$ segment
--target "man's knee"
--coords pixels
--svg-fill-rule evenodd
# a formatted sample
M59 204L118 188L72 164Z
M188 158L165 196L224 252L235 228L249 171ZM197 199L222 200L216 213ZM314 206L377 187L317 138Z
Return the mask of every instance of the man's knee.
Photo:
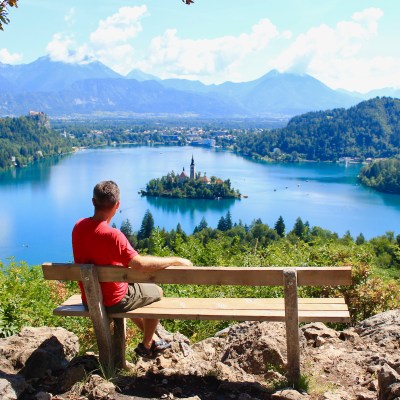
M158 286L158 289L160 294L160 298L164 297L163 296L163 292L162 288Z

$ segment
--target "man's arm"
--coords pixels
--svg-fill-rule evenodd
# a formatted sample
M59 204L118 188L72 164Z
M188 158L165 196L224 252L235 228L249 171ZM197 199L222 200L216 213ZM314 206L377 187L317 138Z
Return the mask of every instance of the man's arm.
M154 271L163 269L169 266L191 266L193 265L191 261L183 258L177 257L160 257L148 255L145 256L137 255L132 258L128 265L129 268L135 269L139 271L141 270L146 271Z

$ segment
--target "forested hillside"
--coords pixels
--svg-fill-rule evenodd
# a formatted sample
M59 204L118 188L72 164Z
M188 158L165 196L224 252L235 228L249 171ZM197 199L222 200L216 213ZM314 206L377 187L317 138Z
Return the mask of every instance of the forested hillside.
M360 172L359 179L362 183L377 190L384 192L396 194L400 194L400 159L388 159L386 160L379 160L369 165L363 167Z
M8 118L0 119L0 169L6 169L15 166L21 166L44 157L69 152L72 150L72 143L70 139L61 136L51 129L46 116L40 112L30 116L15 118Z
M335 161L342 157L356 157L365 158L390 157L400 154L400 100L384 97L365 101L349 109L337 109L320 112L313 112L294 117L289 122L287 127L257 134L249 134L238 136L235 149L239 152L246 155L254 155L284 161L295 161L299 159L327 161Z

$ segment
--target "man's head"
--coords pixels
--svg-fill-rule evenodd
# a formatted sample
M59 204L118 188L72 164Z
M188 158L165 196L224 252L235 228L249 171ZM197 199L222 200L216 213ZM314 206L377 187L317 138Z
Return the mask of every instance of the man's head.
M120 191L116 183L112 181L102 181L95 186L93 190L93 197L92 201L96 211L110 211L118 204L119 206L120 195Z

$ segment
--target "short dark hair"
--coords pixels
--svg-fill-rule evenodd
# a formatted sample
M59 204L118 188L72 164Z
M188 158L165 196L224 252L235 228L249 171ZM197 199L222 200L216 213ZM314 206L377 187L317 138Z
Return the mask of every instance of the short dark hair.
M117 184L112 181L104 181L97 183L93 190L93 203L96 210L107 210L113 208L120 199L120 191Z

